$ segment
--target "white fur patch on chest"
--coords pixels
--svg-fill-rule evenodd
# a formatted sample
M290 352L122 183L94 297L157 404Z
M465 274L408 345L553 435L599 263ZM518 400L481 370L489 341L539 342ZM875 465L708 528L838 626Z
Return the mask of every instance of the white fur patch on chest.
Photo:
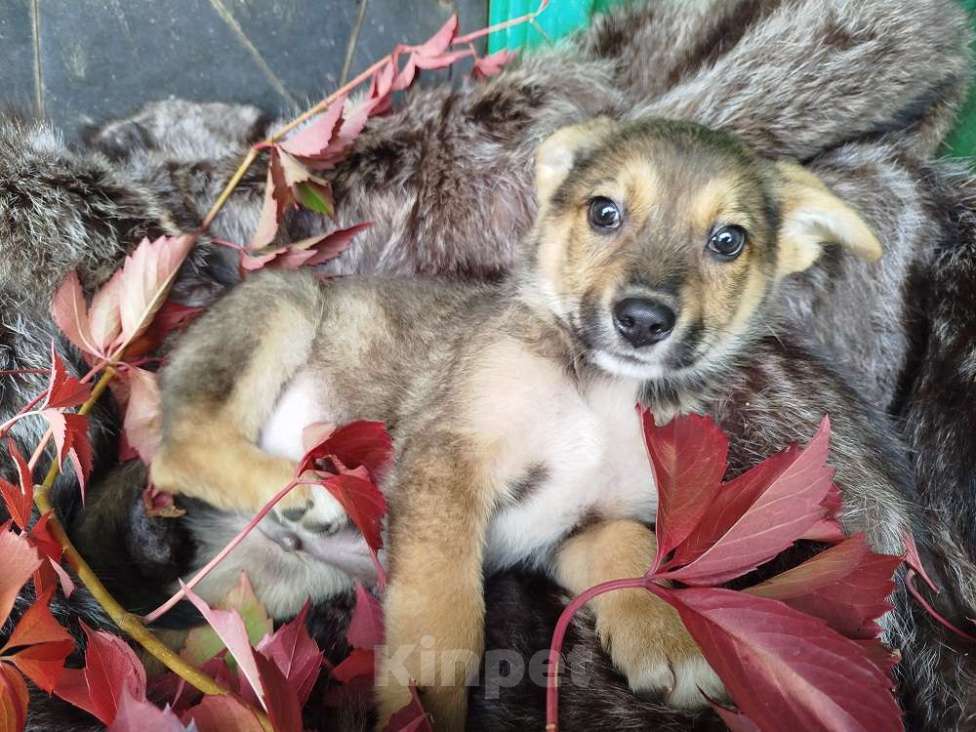
M639 382L628 379L601 378L580 386L555 363L506 345L492 362L497 365L478 376L475 392L484 394L480 404L474 404L474 425L495 437L497 460L492 472L495 479L515 487L529 474L537 484L525 487L524 495L514 496L498 508L489 528L485 563L493 570L524 561L545 561L551 548L582 522L600 518L627 518L652 522L656 516L657 494L635 407Z

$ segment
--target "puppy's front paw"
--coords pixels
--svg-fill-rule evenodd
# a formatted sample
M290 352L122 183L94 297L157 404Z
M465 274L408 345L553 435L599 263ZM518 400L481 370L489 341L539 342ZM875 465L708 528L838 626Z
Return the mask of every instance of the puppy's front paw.
M675 610L658 598L643 590L621 590L604 596L597 617L597 629L604 646L610 654L616 668L625 675L632 690L636 692L660 694L670 707L691 709L709 706L703 693L713 699L722 699L726 696L723 684L703 657L697 645L688 633Z
M343 507L328 490L321 486L296 486L295 490L302 488L306 489L299 500L294 501L278 512L279 517L285 521L301 528L310 533L331 535L348 525L348 517Z

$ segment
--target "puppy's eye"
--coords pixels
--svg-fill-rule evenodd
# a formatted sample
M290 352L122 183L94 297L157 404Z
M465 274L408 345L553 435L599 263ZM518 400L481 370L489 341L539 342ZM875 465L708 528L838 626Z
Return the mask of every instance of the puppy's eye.
M619 207L611 199L604 197L595 197L590 201L588 213L589 223L594 230L604 233L616 230L620 227L622 218Z
M721 226L713 232L707 244L707 249L719 259L728 260L735 259L743 251L747 237L746 231L741 227L735 225Z

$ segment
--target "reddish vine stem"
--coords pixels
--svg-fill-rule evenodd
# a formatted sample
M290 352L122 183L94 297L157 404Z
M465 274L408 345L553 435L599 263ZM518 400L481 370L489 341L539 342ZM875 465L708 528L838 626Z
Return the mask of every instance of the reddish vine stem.
M613 580L602 583L588 589L573 599L564 609L560 615L554 630L549 652L547 675L546 708L546 732L558 732L558 678L561 654L566 632L576 612L584 605L596 597L609 592L622 589L647 589L647 581L644 577Z

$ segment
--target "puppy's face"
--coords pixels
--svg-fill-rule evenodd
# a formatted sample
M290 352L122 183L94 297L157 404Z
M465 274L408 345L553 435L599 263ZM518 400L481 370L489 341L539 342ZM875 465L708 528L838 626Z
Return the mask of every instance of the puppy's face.
M559 131L540 148L536 167L540 214L534 238L532 283L544 303L579 340L591 361L609 373L648 380L690 373L725 362L762 324L763 305L781 277L812 265L823 242L838 242L870 257L881 254L878 242L855 212L832 195L815 177L795 165L770 163L757 157L732 137L694 125L654 120L623 124L601 120Z

